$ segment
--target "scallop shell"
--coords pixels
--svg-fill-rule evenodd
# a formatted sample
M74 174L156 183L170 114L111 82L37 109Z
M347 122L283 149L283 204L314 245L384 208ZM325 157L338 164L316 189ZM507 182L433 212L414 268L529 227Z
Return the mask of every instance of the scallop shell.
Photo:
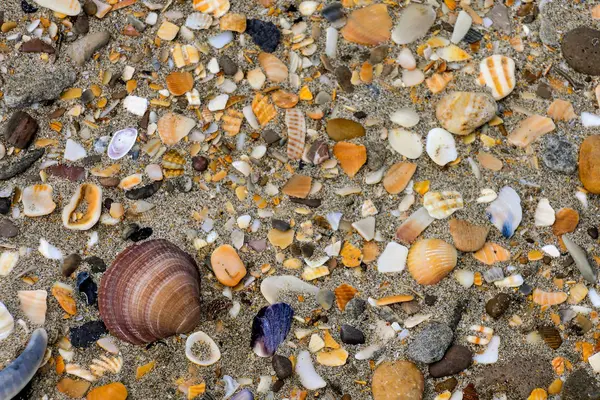
M358 292L359 291L350 285L346 284L341 284L343 285L338 286L334 291L336 298L336 303L339 309L343 312L345 308L349 301L353 299Z
M188 15L186 19L185 26L190 29L195 30L203 30L208 29L211 27L213 19L211 16L206 14L196 12Z
M4 304L0 301L0 341L6 339L14 330L14 319Z
M240 131L244 116L243 117L243 113L233 109L228 109L222 119L223 122L221 128L226 132L228 136L233 136L237 135Z
M62 220L63 224L67 229L80 230L87 230L93 227L99 220L102 210L102 191L100 187L91 183L84 183L79 186L70 201L64 208L62 214ZM80 207L84 201L86 203L85 212L80 217Z
M205 13L212 13L215 18L221 17L226 14L230 7L230 3L229 0L193 0L193 8L198 11Z
M279 345L283 343L290 330L294 313L291 306L285 303L277 303L262 308L254 318L252 323L251 346L255 354L261 357L270 357L274 355Z
M256 94L252 102L252 110L257 119L261 126L265 125L274 118L276 117L277 113L274 106L270 103L268 97L260 93L256 93Z
M492 265L497 262L501 262L506 261L510 259L510 252L498 244L489 242L486 242L481 249L473 253L473 257L487 265Z
M554 235L558 236L575 231L576 228L579 222L579 214L576 210L569 208L562 208L556 212L555 217L556 218L552 228Z
M212 365L218 361L221 357L221 353L219 348L213 339L204 332L199 331L192 334L187 338L185 348L186 357L195 364L202 366L208 366ZM202 343L208 346L210 350L210 354L207 358L203 359L198 358L197 356L193 354L192 349L193 345L197 343Z
M288 76L288 69L286 65L274 55L266 52L261 52L258 57L258 60L261 67L270 81L276 83L284 82Z
M515 73L515 63L512 58L501 55L493 55L482 60L480 64L480 74L478 78L478 83L481 85L485 85L490 89L495 100L499 100L509 95L513 90L516 84Z
M124 400L127 398L128 394L126 387L122 383L118 382L114 382L106 385L95 388L88 393L85 400Z
M426 143L426 152L435 163L440 166L444 166L449 163L455 160L458 156L456 145L453 135L444 129L440 128L435 128L430 130L427 136Z
M543 339L550 348L554 350L558 349L562 343L562 339L560 334L558 330L551 326L543 326L538 328L538 332Z
M192 89L194 85L194 80L193 75L189 72L181 72L175 71L166 76L166 81L167 87L170 93L175 96L180 96L184 94Z
M455 191L444 191L442 192L427 192L424 197L423 205L432 217L438 219L443 219L451 215L456 211L464 208L464 202L461 194Z
M278 90L272 93L272 97L273 101L277 107L287 109L289 109L297 105L299 99L298 95L282 90Z
M555 121L568 121L573 119L577 117L577 114L575 114L574 109L572 105L569 101L562 100L557 98L549 107L547 111L548 116Z
M367 151L365 146L355 144L348 142L337 142L333 148L333 154L338 160L342 169L351 178L353 178L367 161Z
M36 325L44 325L46 317L47 305L46 301L47 297L47 292L44 290L33 290L29 291L17 291L21 309L23 312L32 323Z
M521 222L522 218L522 211L520 198L516 191L512 188L506 185L498 194L498 198L491 203L486 209L486 213L490 221L506 238L511 237Z
M108 329L114 336L129 343L138 344L149 343L176 334L190 332L201 321L200 292L200 277L194 259L167 240L157 239L130 246L120 253L102 277L99 293L99 304L100 314Z
M117 374L121 372L123 365L123 358L120 356L111 358L101 354L100 359L93 359L91 364L90 369L95 376L100 377L107 373Z
M421 207L400 225L396 232L396 237L401 243L412 244L420 234L435 220L429 213L425 207Z
M25 215L31 217L35 217L47 215L53 212L56 206L52 198L53 188L47 184L38 184L36 185L28 186L23 190L22 197Z
M552 226L554 223L556 218L554 209L551 206L547 198L542 198L538 203L535 213L534 217L535 225L541 227Z
M584 284L580 283L579 283L575 285L570 289L570 292L567 301L570 304L577 304L581 302L586 297L588 293L588 289L587 288Z
M172 113L168 113L159 119L158 124L158 133L163 143L168 146L176 144L183 138L196 126L196 122L194 119L181 115Z
M58 13L70 16L74 16L78 15L81 11L81 5L79 0L34 0L36 4L49 9Z
M449 220L449 229L453 239L455 247L460 251L469 252L477 251L483 247L489 231L489 227L476 225L464 220L453 219Z
M220 24L220 29L223 31L234 31L240 33L246 32L247 23L246 16L242 14L228 13L219 20Z
M550 306L560 304L566 301L568 297L566 293L560 292L546 292L539 289L534 289L533 294L533 302L539 305L544 306Z
M56 282L53 286L51 290L52 294L58 302L64 311L71 315L75 315L77 312L76 303L73 297L73 288L66 284L60 282Z
M354 43L366 45L376 45L388 41L391 36L392 20L389 15L386 4L374 4L360 9L354 10L349 16L346 24L341 31L344 38L349 41Z
M302 111L295 108L286 110L285 123L287 127L288 133L287 154L291 159L296 160L301 159L304 151L306 131L306 123L304 115Z
M407 260L407 264L408 270L411 275L419 284L426 285L435 285L451 272L453 268L457 265L457 253L455 248L451 245L439 239L422 239L411 246Z
M107 149L107 154L110 159L115 160L121 159L123 157L132 149L136 142L137 137L138 133L137 129L133 128L127 128L117 131L112 137ZM119 165L116 172L120 169ZM91 173L95 175L93 171Z
M533 115L520 122L516 129L508 136L508 142L513 145L519 147L524 148L545 134L553 131L556 127L552 119L538 115Z

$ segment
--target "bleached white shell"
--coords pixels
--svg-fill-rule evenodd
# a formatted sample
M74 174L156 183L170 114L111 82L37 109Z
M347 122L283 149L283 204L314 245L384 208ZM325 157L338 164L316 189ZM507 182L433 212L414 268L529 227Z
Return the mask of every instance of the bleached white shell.
M0 341L7 338L14 330L14 319L4 304L0 301Z
M418 69L409 70L405 69L402 73L402 82L406 87L410 87L418 85L424 81L425 77L424 73Z
M493 336L486 348L484 352L480 354L475 354L473 358L474 361L480 364L492 364L497 362L499 353L500 340L500 336Z
M419 116L415 110L411 108L405 107L407 108L402 108L394 112L390 116L390 120L395 123L403 127L408 128L412 127L418 124L420 120Z
M148 107L149 101L145 98L130 95L126 97L123 101L123 105L126 110L135 115L142 117L145 113Z
M96 342L98 346L99 346L106 351L113 354L119 354L119 349L115 343L114 339L110 337L105 337L100 339Z
M504 278L504 274L502 268L498 267L493 267L483 272L483 276L484 278L487 283L492 283L503 279Z
M309 342L308 347L310 352L314 353L324 348L325 347L325 343L323 339L317 334L312 334Z
M404 129L390 129L388 135L388 141L393 149L400 154L410 159L417 159L422 155L423 147L421 139L419 135Z
M489 203L495 200L498 196L494 190L487 188L481 189L480 196L476 199L477 203Z
M389 242L377 261L377 268L379 272L384 273L402 272L405 269L408 252L408 248L396 242Z
M326 31L326 43L325 52L328 57L335 60L337 54L337 50L339 33L338 30L333 27L328 27Z
M131 149L135 144L138 134L137 129L133 128L125 128L125 129L117 131L113 136L108 146L107 153L108 157L114 160L117 160L125 156Z
M208 109L211 111L217 111L225 109L225 107L229 98L230 97L226 94L221 94L210 100L208 104Z
M148 177L153 181L159 181L163 179L163 173L161 168L160 165L156 164L148 164L145 168L145 172Z
M588 300L589 298L591 304L596 308L600 308L600 296L597 291L593 288L590 288L588 292Z
M4 251L0 257L0 276L7 276L14 268L18 262L19 258L19 251Z
M407 318L404 322L404 324L405 328L409 329L414 327L428 320L432 317L432 314L416 314Z
M542 251L551 257L556 258L560 256L560 252L556 246L554 245L546 245L541 248Z
M238 171L243 175L247 177L249 176L251 172L251 168L249 163L245 161L234 161L232 164L234 168Z
M436 18L436 12L430 5L412 3L404 8L396 26L393 30L391 36L393 41L398 44L409 44L425 35L433 24Z
M87 153L83 146L71 139L67 139L64 155L64 159L70 161L76 161L86 157Z
M39 184L35 185L29 186L24 189L22 195L22 200L24 208L24 215L31 217L35 217L47 215L53 212L56 206L52 198L53 190L51 186L47 184Z
M316 9L319 4L318 2L314 1L302 1L298 7L298 9L303 16L309 16L313 14L316 10Z
M40 6L48 8L53 11L70 16L74 16L78 15L81 11L81 3L77 0L33 0Z
M401 67L408 70L412 70L416 68L416 60L414 56L409 48L406 47L401 50L399 55L397 58L397 62L399 63Z
M468 13L463 10L461 10L459 14L455 23L453 32L451 38L451 42L455 44L459 43L465 36L469 30L472 24L472 18Z
M454 275L459 284L466 288L470 288L474 283L474 272L462 269L457 269L459 270L455 270Z
M430 130L427 136L426 149L427 153L436 164L443 166L455 160L458 156L455 141L453 135L449 132L441 128L435 128Z
M587 112L583 112L581 113L581 117L582 125L585 127L599 127L600 125L600 116L592 113Z
M455 191L432 192L430 191L425 194L423 201L423 205L431 217L438 219L443 219L448 217L458 210L462 209L464 206L464 201L461 194Z
M486 213L490 221L507 239L512 236L522 220L522 211L520 197L514 189L508 186L502 188L496 200L490 204L486 210Z
M494 282L495 285L499 287L517 287L521 286L524 282L522 275L518 274L514 275L512 275L503 279L499 281Z
M280 276L271 276L266 278L262 281L260 290L264 297L271 304L275 303L278 301L280 293L290 292L293 293L300 293L316 295L319 290L319 288L300 279L294 276L288 275L282 275Z
M353 223L352 226L366 241L370 241L374 239L375 233L375 217L368 217L363 219L362 219Z
M212 17L207 14L195 12L188 15L186 19L185 26L193 30L201 30L210 28L212 21Z
M554 225L555 219L555 211L551 206L547 198L542 198L538 203L536 209L534 218L536 226L545 227Z
M210 45L217 49L221 49L232 41L234 37L233 38L233 33L230 31L225 31L209 38L208 41Z
M40 238L40 243L38 249L39 252L45 257L49 259L57 260L61 260L63 257L62 253L59 249L52 245L46 240L44 238Z
M217 362L221 357L221 353L219 348L213 339L205 333L201 331L199 331L192 334L187 338L185 348L185 353L187 358L192 362L198 365L203 366L209 366ZM193 345L199 342L209 346L210 352L209 356L205 359L201 359L196 356L192 351Z
M312 362L310 353L305 350L299 353L295 367L295 371L301 383L306 389L311 390L316 390L325 387L326 383L322 377L317 373Z

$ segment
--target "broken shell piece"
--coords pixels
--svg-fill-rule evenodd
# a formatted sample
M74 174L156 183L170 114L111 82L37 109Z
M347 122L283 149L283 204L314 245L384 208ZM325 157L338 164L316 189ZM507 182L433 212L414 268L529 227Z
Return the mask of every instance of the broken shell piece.
M33 290L29 291L19 291L17 292L20 303L21 310L34 325L44 325L46 318L47 305L46 301L47 297L47 292L44 290Z
M192 362L198 365L203 366L208 366L212 365L218 361L221 357L221 353L217 345L212 338L210 338L206 333L199 331L192 334L187 338L185 348L185 353L187 358ZM201 343L208 346L210 352L208 356L204 359L199 359L192 351L192 347L197 343Z
M170 93L176 96L180 96L188 92L192 89L194 84L194 80L193 75L189 72L183 72L175 71L166 76L166 81L167 87Z
M509 95L514 89L516 80L515 77L515 63L512 58L501 55L493 55L482 60L480 64L480 74L477 82L481 85L485 85L490 89L495 100L499 100Z
M96 342L99 347L108 352L114 354L119 354L119 349L116 344L113 338L109 337L105 337L100 339Z
M384 187L389 194L397 194L405 189L416 170L417 166L415 163L400 162L392 165L386 172L383 181Z
M520 122L516 129L508 136L508 142L513 145L522 148L526 147L543 135L553 131L556 127L552 119L538 115L533 115Z
M220 25L220 29L224 31L234 31L240 33L246 32L247 24L247 20L245 15L241 14L232 13L228 13L222 17L219 21Z
M13 270L17 263L19 259L19 251L4 251L0 257L0 276L7 276Z
M79 186L68 204L64 208L62 214L62 220L63 224L67 229L80 230L87 230L93 227L99 220L102 210L102 191L100 187L91 183L84 183ZM81 208L84 201L86 204L86 208Z
M78 15L81 11L81 5L79 1L71 0L34 0L36 4L49 9L55 12L66 15L70 16L74 16Z
M456 148L456 144L452 134L441 128L435 128L430 130L427 136L426 149L427 153L436 164L443 166L455 160L458 156Z
M477 251L482 248L489 232L489 227L476 225L464 220L453 219L449 220L449 229L454 241L454 245L458 250L466 252L472 252Z
M436 116L443 128L456 135L467 135L486 123L492 119L495 115L497 108L496 104L492 97L484 93L458 92L454 92L444 96L436 106Z
M514 189L506 185L500 192L498 198L487 207L486 213L490 221L506 238L511 237L521 222L522 218L522 211L520 197Z
M47 184L39 184L26 187L23 191L22 198L24 209L24 215L31 217L35 217L47 215L53 212L56 206L52 198L53 188Z
M412 244L422 232L435 220L429 213L425 207L421 207L400 225L396 232L396 237L401 243Z
M301 159L304 151L306 131L306 124L304 115L301 110L294 108L286 110L285 121L288 131L287 155L293 160Z
M282 192L287 195L293 197L302 198L306 198L310 192L312 182L312 178L308 176L295 174L291 177L282 188Z
M282 82L286 80L288 76L288 69L286 65L274 55L266 52L261 52L258 57L259 63L261 67L264 71L267 77L271 82L278 83Z
M492 267L484 272L483 275L484 278L487 283L492 283L503 279L504 278L504 274L502 268L498 267Z
M337 142L333 148L333 154L339 161L341 167L348 176L352 178L357 174L360 169L367 161L367 150L365 146L347 142Z
M226 14L230 7L230 0L193 0L193 8L198 11L205 13L212 13L215 18L219 18Z
M62 260L63 256L60 250L54 246L49 243L48 241L43 238L40 238L40 243L38 249L38 250L45 258L57 260Z
M496 192L494 190L487 188L485 188L480 190L480 196L476 199L477 203L490 203L495 200L498 196Z
M420 284L425 285L435 285L451 272L457 263L457 253L455 248L451 245L439 239L423 239L412 245L409 251L407 261L408 270L413 278Z
M472 58L471 55L459 47L453 44L451 45L437 50L436 53L440 58L448 62L459 62L468 60Z
M89 382L94 382L98 379L97 378L92 372L76 364L67 364L65 367L65 372L68 374L76 376L85 380Z
M533 303L543 306L550 306L560 304L566 301L568 297L567 293L559 292L546 292L539 289L534 289L533 294Z
M538 203L536 209L534 218L536 226L544 227L551 226L554 224L556 218L554 209L551 206L547 198L542 198Z
M419 116L415 110L411 108L402 108L390 114L390 120L394 123L399 125L405 128L413 127L418 124L420 119Z
M331 351L322 351L317 354L317 361L319 364L332 367L345 365L348 357L348 352L340 347L339 349L335 349Z
M570 304L577 304L584 300L588 293L588 289L587 288L584 284L580 283L579 283L575 285L570 289L569 296L567 302Z
M133 189L133 188L141 183L143 178L142 174L132 174L122 179L119 183L118 187L126 191Z
M572 104L568 101L563 100L559 99L555 99L550 106L547 111L548 116L555 121L568 121L576 118L578 114L575 114Z
M512 275L501 280L494 282L494 284L498 287L520 287L524 282L522 275L518 274L514 275Z
M472 357L474 361L480 364L491 364L497 362L499 353L500 340L500 336L493 336L491 339L484 352L480 354L476 354Z
M388 133L388 141L393 149L400 154L410 159L417 159L422 155L423 145L420 136L417 134L404 129L391 129Z
M127 128L116 132L113 136L108 146L107 153L108 157L114 160L117 160L125 156L131 149L135 144L138 134L137 129L133 128Z
M276 303L279 299L279 294L289 292L316 295L319 290L319 288L300 279L294 276L286 275L280 276L271 276L264 279L261 284L260 290L267 301L271 304Z
M94 375L98 377L102 377L106 373L117 374L121 372L123 365L123 358L120 356L111 358L101 354L100 359L93 359L91 364L90 369Z
M176 144L183 138L188 135L191 130L196 126L196 121L182 115L172 113L168 113L159 119L158 124L158 133L163 143L168 146Z
M486 242L480 250L476 251L473 255L474 258L482 262L487 265L492 265L497 262L501 262L506 261L510 259L510 252L498 244L489 242Z
M210 28L213 20L211 16L206 14L196 12L188 15L186 19L185 26L193 30L202 30Z
M306 389L311 390L316 390L325 387L326 383L320 375L316 371L312 362L311 357L309 351L304 350L299 353L295 367L295 371L299 378L301 383Z
M277 303L262 308L253 319L251 339L251 346L255 354L261 357L270 357L274 355L278 348L285 340L290 330L294 313L292 307L285 303Z
M71 315L75 315L77 311L76 303L73 297L73 288L66 284L60 282L56 282L52 287L51 292L62 308L66 312Z
M366 241L370 241L374 239L375 235L375 217L368 217L353 223L352 226Z
M424 197L423 204L432 218L443 219L451 215L456 211L462 209L464 206L464 202L461 194L455 191L446 191L442 192L427 192Z
M427 33L435 21L436 17L436 11L429 5L412 3L403 9L398 22L391 35L393 41L398 44L409 44L422 37Z
M0 341L6 339L14 330L14 320L12 316L4 304L0 301Z
M377 261L377 270L382 273L387 273L400 272L404 270L408 253L408 248L395 242L389 242L383 252L379 257Z

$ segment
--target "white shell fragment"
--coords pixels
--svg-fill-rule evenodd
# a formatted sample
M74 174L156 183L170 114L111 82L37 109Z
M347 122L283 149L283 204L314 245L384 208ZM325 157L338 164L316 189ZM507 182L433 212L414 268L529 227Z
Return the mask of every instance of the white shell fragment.
M212 17L207 14L195 12L188 15L186 19L185 26L190 29L195 30L201 30L210 28L212 21Z
M295 367L295 371L301 383L306 389L311 390L316 390L325 387L326 383L322 377L317 373L312 362L311 357L309 351L304 350L299 353Z
M406 128L412 127L418 124L420 120L420 117L414 109L406 107L407 108L402 108L394 112L390 116L390 120L394 123Z
M380 273L389 273L400 272L405 269L408 252L408 248L396 242L389 242L377 261L377 268Z
M423 149L423 145L420 136L417 134L404 129L391 129L388 134L388 141L393 149L400 154L410 159L417 159L422 155Z
M352 226L366 241L370 241L374 239L375 235L375 217L368 217L353 223Z
M40 242L38 250L45 258L56 260L61 260L63 257L62 253L59 249L52 245L46 240L44 238L40 238Z
M64 159L70 161L76 161L86 157L87 153L83 146L71 139L67 139L64 155Z
M8 276L17 264L19 259L19 252L15 251L4 251L0 256L0 276Z
M436 12L430 5L412 3L405 8L404 8L396 26L392 32L392 40L398 44L409 44L425 35L433 24L436 17Z
M31 217L37 217L47 215L53 212L56 206L52 198L53 190L51 186L47 184L39 184L26 187L23 191L22 196L22 200L24 208L24 215Z
M480 364L492 364L498 361L499 350L500 342L500 336L493 336L491 339L484 352L480 354L475 354L473 358L474 361Z
M451 42L455 44L459 43L466 35L470 28L472 24L472 18L468 13L463 10L461 10L456 20L451 38Z
M498 287L520 287L524 282L522 275L518 274L514 275L512 275L501 280L494 282L494 284Z
M123 101L123 105L126 110L135 115L140 117L144 116L149 104L148 99L131 95L126 97Z
M456 148L456 144L453 135L449 132L441 128L435 128L430 130L427 136L426 149L428 155L438 165L443 166L457 159L458 155Z
M325 52L328 57L332 59L335 59L337 55L337 50L339 33L338 30L333 27L328 27L326 31L326 43Z
M459 284L466 288L470 288L474 283L474 272L462 269L457 269L459 270L455 270L454 275Z
M205 332L199 331L192 334L187 338L185 348L185 353L187 358L192 362L198 365L203 366L208 366L212 365L218 361L221 357L221 353L219 348L212 338L210 338ZM210 352L209 356L205 359L201 359L196 356L192 351L192 346L197 343L202 343L209 346Z
M555 211L551 206L547 198L543 198L539 200L535 213L534 217L535 225L541 227L545 227L554 225L555 219Z
M133 128L126 128L116 132L113 136L108 146L107 153L108 157L114 160L117 160L125 156L131 149L135 144L138 134L137 129Z
M444 191L442 192L427 192L424 197L423 201L423 205L431 217L438 219L443 219L448 217L458 210L462 209L464 206L464 202L460 193L455 191Z
M598 274L596 270L590 263L588 259L586 251L574 242L569 236L565 234L562 237L564 243L569 253L575 262L576 265L580 271L584 279L593 284L595 284L597 279Z
M476 199L477 203L490 203L495 200L498 196L496 192L493 190L489 188L483 188L485 189L481 189L479 197Z
M512 58L501 55L493 55L486 58L480 63L480 75L477 82L481 85L485 85L490 89L495 100L499 100L509 95L513 90L516 84L515 73L515 63Z
M0 341L6 339L14 330L14 319L4 304L0 301Z
M497 199L486 209L487 216L494 226L507 238L511 237L521 222L522 218L522 211L520 197L514 189L506 185L500 192Z
M319 288L300 279L294 276L288 275L284 275L280 276L271 276L264 279L261 284L261 292L267 301L271 304L275 303L279 300L279 296L281 292L302 293L316 295L319 290Z

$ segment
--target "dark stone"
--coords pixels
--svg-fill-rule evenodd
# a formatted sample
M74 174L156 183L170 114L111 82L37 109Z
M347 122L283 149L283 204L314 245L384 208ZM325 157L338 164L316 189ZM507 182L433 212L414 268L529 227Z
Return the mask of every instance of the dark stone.
M132 235L140 229L139 225L135 223L129 223L123 230L121 234L121 238L124 240L128 240L131 236Z
M367 305L366 301L358 297L354 297L347 303L343 313L349 315L353 319L357 319L363 314L366 309Z
M10 212L11 204L11 199L7 197L3 197L5 198L0 198L0 214L5 215L6 215Z
M350 93L354 92L354 86L351 82L352 77L352 73L348 67L344 65L337 67L334 72L337 79L338 83L345 92Z
M455 330L456 330L468 305L468 301L466 300L459 300L455 306L453 310L452 317L449 323L450 328L454 331Z
M310 147L307 153L307 157L313 164L318 165L330 158L328 144L325 142L320 140L316 140Z
M128 94L127 90L123 89L113 93L112 92L111 99L116 100L121 100L128 96Z
M7 123L4 134L4 136L8 143L20 149L24 149L28 147L34 138L39 126L36 120L24 111L16 111L11 117Z
M386 150L384 145L378 144L373 144L368 146L367 147L367 166L369 170L374 171L378 170L382 167L386 157Z
M290 228L291 227L289 223L285 221L277 219L272 219L271 222L272 222L272 226L273 228L278 230L284 232L288 231Z
M133 189L125 193L126 198L133 200L139 200L148 198L155 194L160 188L162 184L162 181L158 181L151 184L146 185L142 187Z
M316 208L320 207L321 203L321 199L303 199L294 197L290 197L291 202L304 205L310 208Z
M352 345L361 344L365 344L365 337L363 332L349 325L345 324L341 326L340 334L340 338L343 343Z
M271 22L254 19L247 20L245 33L251 36L255 44L260 47L264 51L270 53L275 51L280 41L281 34L276 25Z
M91 0L86 0L83 6L83 11L89 16L95 15L97 12L97 5Z
M394 311L391 307L387 306L382 306L384 307L378 307L374 309L380 318L390 323L395 323L393 322L401 323L402 321L400 318Z
M295 257L299 257L301 256L301 252L300 245L297 243L293 243L289 246L291 254Z
M533 290L532 286L526 283L523 283L519 288L519 292L522 294L527 296L527 295L531 294Z
M83 13L78 15L74 24L74 29L76 33L81 34L87 34L89 31L89 18L87 14Z
M21 52L30 53L42 53L55 54L55 48L40 39L36 38L23 43L20 49Z
M272 366L275 371L278 378L283 380L289 377L293 374L293 369L291 361L286 357L275 354L272 359Z
M70 276L76 271L80 264L82 260L81 256L79 254L73 253L66 257L63 261L62 269L62 273L64 277L68 277Z
M225 75L230 76L232 76L236 74L238 70L238 67L236 63L229 57L225 55L224 55L220 57L219 61L219 65L223 71Z
M135 242L138 242L144 240L148 238L152 235L153 231L151 227L146 227L140 229L136 231L130 235L129 239Z
M15 237L18 235L19 231L18 227L9 219L7 218L3 218L0 222L0 237L5 238L10 238Z
M88 90L83 91L81 99L82 102L86 104L89 103L93 100L94 100L95 96L92 90L90 89L86 89Z
M98 178L100 184L104 187L116 187L120 183L120 179L117 177L102 177Z
M600 47L598 44L600 40L600 31L587 27L583 26L574 29L565 34L561 45L563 57L572 69L578 72L589 75L600 75Z
M272 389L272 390L274 393L278 393L283 387L285 383L283 380L279 380L279 379L273 384Z
M363 119L367 117L367 114L363 111L358 111L354 113L353 116L358 119Z
M597 227L589 227L587 231L588 235L595 240L598 239L599 235L599 232Z
M78 327L70 328L70 340L73 346L77 348L86 348L93 344L105 334L109 333L105 325L101 320L88 322Z
M82 159L81 158L81 163L86 166L92 166L95 164L102 162L102 156L98 154L94 154L96 155L91 155L87 156Z
M333 23L345 17L343 6L340 2L334 2L329 4L328 4L322 9L321 14L327 21Z
M571 174L577 170L578 156L578 147L575 145L555 135L546 135L546 140L545 147L542 153L542 159L546 167L556 172L567 174Z
M87 271L81 271L77 276L76 282L78 290L82 296L86 301L88 305L93 305L97 303L97 286L90 275Z
M313 244L311 243L306 243L301 246L302 255L307 258L313 257L311 256L313 255L315 249Z
M540 97L544 99L551 99L552 97L552 90L550 86L544 82L540 82L537 87L536 92L536 94Z
M483 34L473 28L470 28L467 32L465 36L462 40L466 43L471 44L481 41L483 38Z
M282 138L272 129L267 129L262 131L261 135L263 139L266 143L270 145L279 141Z
M453 333L451 327L439 322L432 322L427 325L416 335L414 339L409 345L407 349L407 353L408 357L415 361L428 364L438 361L442 359L446 351L451 344L453 339Z
M425 295L424 300L425 304L428 306L434 306L437 301L437 296L433 295Z
M384 45L376 47L372 50L371 51L369 59L369 62L373 65L381 63L387 56L389 52L389 47Z
M192 159L192 165L194 169L195 170L201 172L205 171L208 167L208 159L203 156L194 156Z
M562 394L562 400L600 400L600 388L594 376L593 376L585 369L579 369L579 370L572 372L568 377L564 384Z
M510 305L511 300L510 296L504 293L499 293L498 295L491 299L487 302L485 307L487 314L494 318L498 318L504 314Z
M456 387L458 383L457 379L453 377L452 377L440 382L435 384L435 391L439 393L446 391L448 391L453 392Z
M29 14L34 13L38 11L38 8L32 5L25 0L21 0L21 8L24 13ZM4 22L4 18L2 16L1 21L2 19L2 23Z
M58 119L62 117L65 113L67 111L66 108L62 107L59 107L46 116L49 118L47 119Z
M470 349L461 345L452 345L447 351L441 360L429 365L429 374L435 378L439 378L454 375L466 369L471 365L472 359L472 353Z
M79 181L83 181L86 177L86 172L85 168L81 167L62 164L58 164L47 167L46 170L50 175L69 180L74 182Z
M107 268L107 266L105 262L99 257L95 256L89 256L91 257L87 257L84 261L91 266L91 269L93 273L98 273L105 272Z
M38 159L42 157L45 151L45 148L39 148L31 151L17 161L9 164L7 162L0 165L0 180L7 180L12 178L24 172L35 163Z

